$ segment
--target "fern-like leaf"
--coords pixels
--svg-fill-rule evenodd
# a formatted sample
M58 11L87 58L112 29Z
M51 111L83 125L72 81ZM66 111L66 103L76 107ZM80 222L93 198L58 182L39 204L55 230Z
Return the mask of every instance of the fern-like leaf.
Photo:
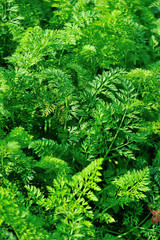
M65 153L68 149L68 145L60 145L55 141L48 139L42 138L44 139L32 141L29 145L29 149L32 148L39 157L46 156L52 156L61 158Z

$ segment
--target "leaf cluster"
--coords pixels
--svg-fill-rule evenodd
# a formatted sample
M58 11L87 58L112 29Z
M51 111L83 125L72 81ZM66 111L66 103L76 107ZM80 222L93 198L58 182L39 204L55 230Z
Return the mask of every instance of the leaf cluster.
M157 216L160 208L160 199L159 195L160 185L160 152L159 148L160 132L160 86L159 78L160 74L159 65L160 48L159 44L160 28L160 1L142 0L44 0L0 0L0 239L40 239L57 240L122 239L126 240L141 239L159 240L159 221Z

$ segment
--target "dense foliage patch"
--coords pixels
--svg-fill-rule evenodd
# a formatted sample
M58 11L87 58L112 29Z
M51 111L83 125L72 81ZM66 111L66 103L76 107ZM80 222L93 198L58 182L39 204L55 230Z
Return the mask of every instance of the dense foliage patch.
M120 239L125 240L141 239L156 240L160 239L160 81L160 1L142 0L35 0L0 0L0 239L19 240L78 240L101 239L112 240Z

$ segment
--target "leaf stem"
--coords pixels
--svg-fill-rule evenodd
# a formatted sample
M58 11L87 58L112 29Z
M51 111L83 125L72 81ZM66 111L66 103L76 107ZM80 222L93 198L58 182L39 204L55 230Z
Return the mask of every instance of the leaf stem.
M105 160L109 153L116 139L121 127L124 120L126 116L127 108L126 109L121 121L117 131L113 139L113 140L110 145L104 157L104 161Z
M144 219L136 226L129 230L129 231L118 236L118 238L120 238L126 235L129 235L127 234L133 231L133 230L137 228L146 221L146 220L151 214L150 212L145 218L145 219Z
M14 227L13 225L12 227L18 240L20 240L20 238L17 232Z
M3 153L1 156L1 164L3 167Z

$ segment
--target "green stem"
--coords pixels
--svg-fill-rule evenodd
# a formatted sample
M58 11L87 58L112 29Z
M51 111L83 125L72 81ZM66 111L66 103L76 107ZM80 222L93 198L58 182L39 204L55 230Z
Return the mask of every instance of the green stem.
M74 235L73 234L74 229L72 227L70 234L70 235ZM69 240L73 239L71 238L73 237L69 237ZM73 224L74 226L74 223Z
M65 116L65 120L64 131L67 127L68 118L69 108L68 103L68 99L66 98L65 102L66 108Z
M52 122L52 118L49 118L48 121L48 133L51 133Z
M107 228L106 232L112 233L118 235L118 233L111 230L108 230Z
M3 153L1 156L1 164L3 167Z
M17 232L14 227L13 225L12 227L18 240L20 240L20 238Z
M144 219L136 226L131 229L127 232L120 235L119 236L118 233L107 229L106 232L108 232L118 235L118 236L116 237L120 238L124 236L129 235L127 234L133 231L133 230L137 228L146 221L146 220L150 215L152 213L150 213L144 218L146 219Z
M107 152L106 153L104 157L104 161L105 160L109 153L118 135L120 131L120 129L122 125L126 115L127 109L127 107L121 121L117 131L113 139L113 140L110 145Z
M117 150L122 147L129 145L131 143L133 143L133 141L129 141L131 142L128 142L117 147L113 149L112 150L112 151Z
M146 221L146 220L150 215L152 213L149 213L146 217L146 218L141 221L143 222L141 222L136 226L129 230L129 231L118 236L118 238L120 238L126 235L129 235L127 234L133 231L133 230L137 228Z
M45 119L44 131L46 135L46 132L47 134L48 123L47 119Z

